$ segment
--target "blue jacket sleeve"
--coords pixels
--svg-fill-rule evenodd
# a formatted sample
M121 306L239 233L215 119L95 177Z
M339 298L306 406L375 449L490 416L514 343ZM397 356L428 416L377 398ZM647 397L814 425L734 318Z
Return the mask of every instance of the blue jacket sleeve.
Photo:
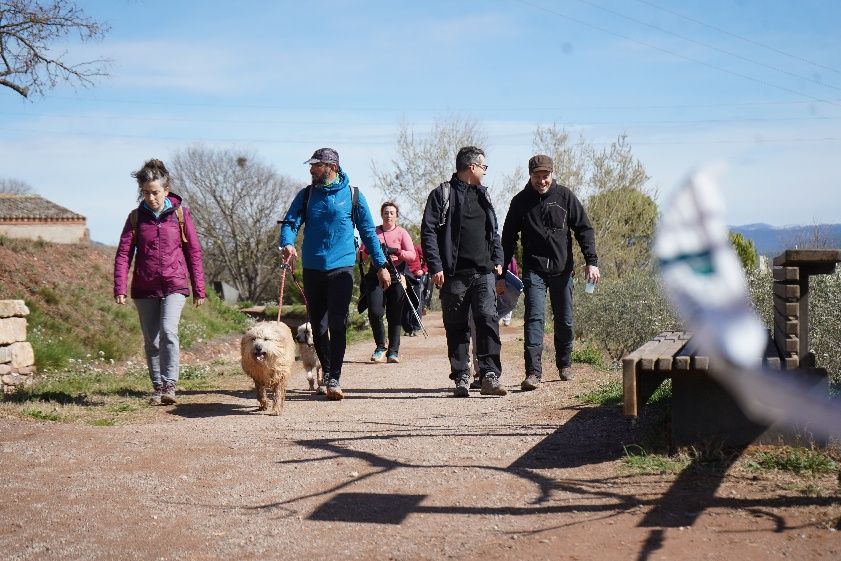
M279 247L284 247L287 245L294 245L298 232L303 221L302 210L303 201L305 189L301 189L294 198L281 224L279 240Z
M386 262L386 258L382 250L376 231L372 216L366 200L360 189L359 196L356 223L356 227L360 234L361 239L368 253L372 258L377 268L384 266Z

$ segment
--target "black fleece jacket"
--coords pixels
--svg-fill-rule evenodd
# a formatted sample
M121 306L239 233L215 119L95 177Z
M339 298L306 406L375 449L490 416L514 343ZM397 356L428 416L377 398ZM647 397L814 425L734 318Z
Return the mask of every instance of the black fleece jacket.
M529 182L523 189L513 197L504 224L501 239L504 256L504 266L506 270L515 251L518 240L522 235L523 257L522 269L550 275L566 274L573 268L572 247L572 234L576 238L587 265L598 266L594 230L581 203L569 189L553 182L546 194L540 196Z

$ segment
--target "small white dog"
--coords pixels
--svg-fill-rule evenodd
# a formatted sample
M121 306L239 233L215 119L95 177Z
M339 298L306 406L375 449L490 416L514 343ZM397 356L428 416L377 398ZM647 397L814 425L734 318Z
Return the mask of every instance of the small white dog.
M322 367L314 347L313 331L310 323L306 322L298 327L297 334L295 338L298 343L299 352L309 385L310 390L315 390L317 383L319 393L323 393L324 384Z
M268 410L267 390L273 390L271 415L278 415L283 406L287 384L295 358L295 344L291 331L287 325L281 322L259 322L250 327L241 340L241 364L244 372L252 378L255 384L259 404L258 411Z

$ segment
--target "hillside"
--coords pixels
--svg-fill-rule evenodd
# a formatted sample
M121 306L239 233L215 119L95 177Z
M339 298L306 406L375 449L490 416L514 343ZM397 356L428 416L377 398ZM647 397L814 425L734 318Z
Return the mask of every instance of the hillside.
M824 243L823 247L841 247L841 224L825 224L817 225L776 227L766 224L758 223L739 226L731 226L730 230L741 234L754 243L758 254L772 257L777 255L786 249L791 249L796 246L803 247L817 247L814 243L816 238Z
M69 245L0 238L0 299L23 299L31 311L28 321L28 338L35 350L38 370L65 368L72 359L87 359L118 360L142 354L142 339L134 305L116 306L112 296L112 285L114 248L100 245ZM206 306L197 309L188 305L182 317L181 328L182 346L187 349L192 344L217 335L241 330L245 323L244 316L212 297Z

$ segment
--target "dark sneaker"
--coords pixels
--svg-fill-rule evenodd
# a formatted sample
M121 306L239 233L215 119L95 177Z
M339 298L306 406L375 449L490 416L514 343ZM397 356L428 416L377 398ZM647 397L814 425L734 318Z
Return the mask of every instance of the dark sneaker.
M164 387L160 400L161 404L166 405L172 405L177 403L175 385L169 384Z
M326 396L328 400L338 401L343 399L344 395L338 381L334 379L330 379L327 384L326 391Z
M163 391L161 387L155 387L148 401L150 405L157 406L162 404L162 397Z
M537 375L533 374L528 374L521 384L521 389L524 391L531 391L537 389L541 383L541 379Z
M387 362L390 363L398 363L400 362L398 356L398 354L393 352L389 352L387 356Z
M469 376L465 375L460 377L455 380L456 384L454 392L454 397L469 397Z
M570 381L574 379L576 375L572 371L571 367L564 367L560 369L560 379L563 381Z
M375 363L381 363L386 362L386 350L377 348L374 352L371 357L371 361Z
M473 390L481 389L482 385L482 382L480 377L474 377L473 381L470 384L469 388Z
M483 375L481 389L480 391L481 395L493 395L502 396L507 395L507 390L500 385L497 374L490 372L488 372Z

